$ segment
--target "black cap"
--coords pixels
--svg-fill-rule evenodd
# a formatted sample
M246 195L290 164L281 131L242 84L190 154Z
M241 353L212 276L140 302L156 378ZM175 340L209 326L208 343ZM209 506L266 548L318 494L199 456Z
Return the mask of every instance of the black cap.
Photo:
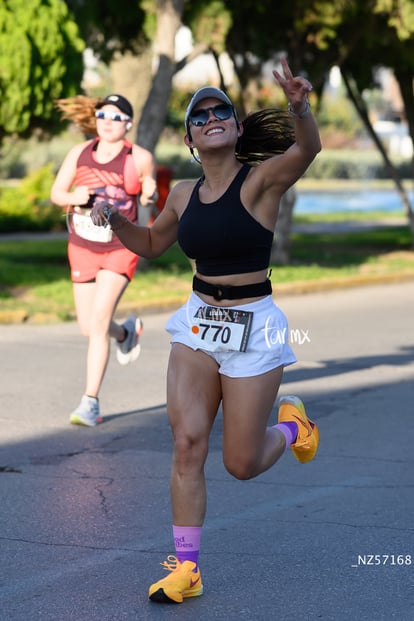
M112 105L118 108L122 112L127 115L132 119L133 117L133 109L131 104L126 98L121 95L117 94L110 94L96 104L95 108L99 109L106 105Z

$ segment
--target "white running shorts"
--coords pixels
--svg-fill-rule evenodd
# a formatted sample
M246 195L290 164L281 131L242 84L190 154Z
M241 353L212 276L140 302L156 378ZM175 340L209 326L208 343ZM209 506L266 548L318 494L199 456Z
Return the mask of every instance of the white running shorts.
M218 365L220 374L235 378L248 377L259 375L281 366L287 366L297 361L288 341L289 337L288 323L286 317L270 295L258 301L236 306L223 307L210 307L193 292L187 302L168 319L165 328L171 335L171 343L181 343L194 350L200 350L214 358Z

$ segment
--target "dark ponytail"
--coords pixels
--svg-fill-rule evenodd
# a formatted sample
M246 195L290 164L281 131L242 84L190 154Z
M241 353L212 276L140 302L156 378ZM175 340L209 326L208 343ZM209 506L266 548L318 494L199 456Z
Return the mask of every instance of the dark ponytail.
M243 133L238 142L236 148L236 157L240 161L254 166L271 157L285 152L295 141L295 137L294 124L292 118L287 111L276 108L266 108L250 114L243 121Z

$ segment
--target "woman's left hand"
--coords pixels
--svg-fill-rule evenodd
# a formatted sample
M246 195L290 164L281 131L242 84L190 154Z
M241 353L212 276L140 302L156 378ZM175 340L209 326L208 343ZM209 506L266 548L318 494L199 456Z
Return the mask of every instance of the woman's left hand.
M281 60L284 76L282 76L276 69L272 72L275 78L283 90L291 106L292 110L295 114L301 114L306 107L307 97L308 93L312 90L312 85L307 79L302 76L298 76L294 77L285 58L283 56Z

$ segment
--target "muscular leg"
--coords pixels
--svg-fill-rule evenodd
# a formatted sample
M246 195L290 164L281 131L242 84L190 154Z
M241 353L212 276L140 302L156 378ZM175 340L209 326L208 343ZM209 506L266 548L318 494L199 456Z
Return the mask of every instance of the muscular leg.
M174 446L171 476L171 488L173 523L177 526L202 526L206 509L206 498L204 466L208 451L209 436L221 400L221 385L216 363L212 358L200 351L194 351L179 343L172 344L167 377L168 413L173 435Z
M246 479L254 477L271 467L283 453L285 449L285 440L282 433L278 430L267 427L271 411L277 396L283 373L283 367L279 367L271 371L255 377L237 378L222 377L223 407L223 459L227 470L237 478Z
M112 320L117 304L128 284L126 277L107 270L100 270L97 275L95 283L74 283L74 294L77 317L82 334L89 337L85 394L97 398L109 358L110 344L109 339L111 335L121 341L124 336L124 331L121 325Z

